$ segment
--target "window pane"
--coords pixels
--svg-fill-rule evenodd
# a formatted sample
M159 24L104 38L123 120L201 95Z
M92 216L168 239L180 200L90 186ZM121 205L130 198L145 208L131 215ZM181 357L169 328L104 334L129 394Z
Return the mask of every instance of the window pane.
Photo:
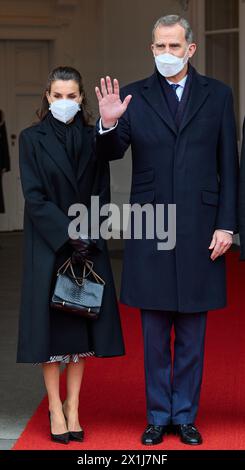
M223 29L238 28L239 24L239 0L206 0L206 9L205 7L206 15L206 30L214 30Z
M206 35L206 75L222 81L232 87L234 98L234 102L237 120L239 123L239 37L238 33L227 33L223 34Z

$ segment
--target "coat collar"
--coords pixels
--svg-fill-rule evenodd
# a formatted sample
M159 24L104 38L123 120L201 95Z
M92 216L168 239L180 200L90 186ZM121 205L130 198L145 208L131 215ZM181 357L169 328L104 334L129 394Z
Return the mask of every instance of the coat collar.
M179 130L178 130L163 94L161 88L156 72L145 81L141 91L143 96L149 104L156 112L159 116L176 135L181 132L190 122L193 119L200 108L204 103L209 95L208 82L205 77L198 74L193 67L193 75L190 95Z
M92 126L84 126L84 130L82 150L81 157L79 161L78 172L76 176L69 159L62 145L56 136L47 119L45 119L39 123L37 129L39 136L39 140L41 144L63 173L75 189L78 195L79 193L78 184L79 180L83 174L90 158L92 150L92 146L93 130Z

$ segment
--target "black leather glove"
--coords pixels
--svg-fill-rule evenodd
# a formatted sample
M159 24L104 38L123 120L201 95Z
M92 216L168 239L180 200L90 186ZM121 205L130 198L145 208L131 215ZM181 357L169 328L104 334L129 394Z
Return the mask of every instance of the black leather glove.
M99 251L96 245L96 242L92 239L87 239L79 238L75 240L71 239L69 241L74 250L73 254L72 255L72 262L76 264L77 263L82 263L86 260L85 259L92 255L96 254Z
M85 259L89 257L87 256L85 256L81 254L81 253L77 251L73 251L72 255L71 256L71 261L73 265L75 264L84 265Z

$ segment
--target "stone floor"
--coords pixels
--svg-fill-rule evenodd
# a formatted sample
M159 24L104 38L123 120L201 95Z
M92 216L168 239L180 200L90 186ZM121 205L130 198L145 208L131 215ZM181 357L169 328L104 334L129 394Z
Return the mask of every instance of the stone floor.
M20 295L20 285L22 254L22 246L23 232L13 232L3 233L0 233L0 451L10 449L14 444L25 427L27 422L32 415L45 394L41 370L40 366L34 366L27 364L16 364L16 348L18 321L18 310ZM121 267L121 252L122 244L120 240L113 240L109 245L117 292L119 291Z

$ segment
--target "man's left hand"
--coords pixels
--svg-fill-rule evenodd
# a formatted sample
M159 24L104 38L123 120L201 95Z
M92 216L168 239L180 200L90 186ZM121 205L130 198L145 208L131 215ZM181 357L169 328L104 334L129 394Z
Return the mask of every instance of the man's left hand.
M217 258L221 256L226 253L229 249L231 247L233 238L232 235L221 230L216 230L214 233L212 241L209 247L209 250L213 250L211 256L211 258L213 261Z

